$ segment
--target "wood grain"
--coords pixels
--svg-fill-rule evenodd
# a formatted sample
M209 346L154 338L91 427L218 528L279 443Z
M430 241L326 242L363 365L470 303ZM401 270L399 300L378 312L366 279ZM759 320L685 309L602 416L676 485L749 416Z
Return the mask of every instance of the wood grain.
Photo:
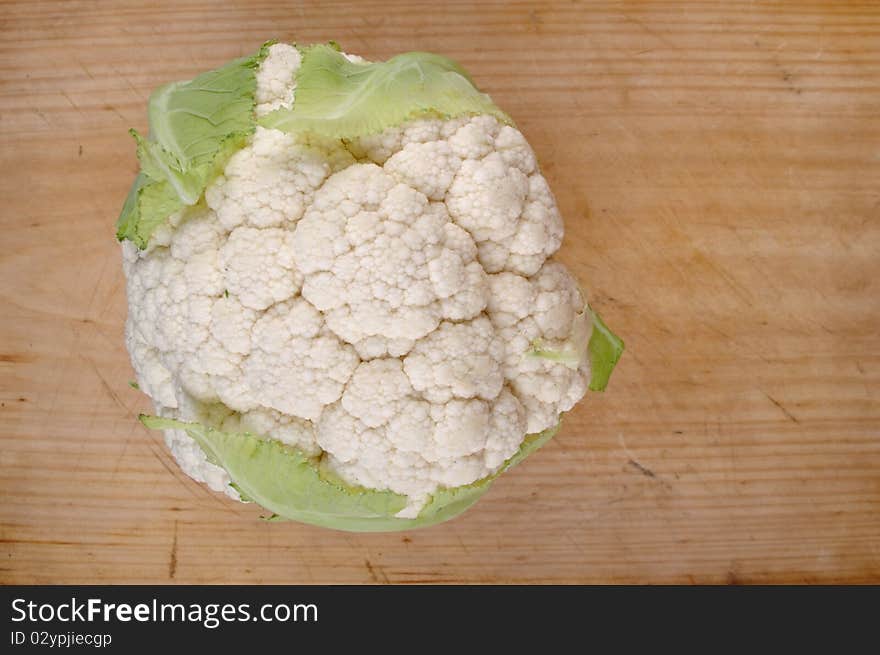
M880 42L880 4L864 2L358 2L44 2L0 4L0 298L0 583L126 582L699 582L880 582ZM460 60L519 124L537 151L566 218L567 238L560 256L583 280L607 322L626 339L628 350L606 394L593 394L571 414L559 436L524 465L505 475L473 510L450 524L403 535L356 535L257 520L258 510L223 500L180 474L160 440L134 420L147 403L127 382L132 375L123 343L124 285L112 226L137 165L127 128L145 128L145 101L151 89L251 51L270 36L307 42L331 38L372 59L411 49L438 51Z

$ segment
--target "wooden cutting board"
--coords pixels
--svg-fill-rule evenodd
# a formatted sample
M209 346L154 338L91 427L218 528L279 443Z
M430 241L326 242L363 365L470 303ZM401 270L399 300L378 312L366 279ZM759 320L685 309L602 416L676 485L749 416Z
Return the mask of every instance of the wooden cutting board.
M0 297L0 583L238 582L604 582L627 583L880 582L880 7L876 3L622 2L202 3L4 2L0 40ZM270 37L308 42L332 39L371 59L418 48L457 58L515 119L534 147L566 218L567 236L559 256L587 286L593 303L628 346L606 394L592 394L568 417L559 436L526 463L503 477L474 509L451 523L413 533L361 535L258 520L259 510L214 495L179 472L158 435L141 427L134 416L149 405L127 382L133 377L123 343L124 283L112 226L137 166L128 127L144 129L147 94L160 83L187 77L253 50Z

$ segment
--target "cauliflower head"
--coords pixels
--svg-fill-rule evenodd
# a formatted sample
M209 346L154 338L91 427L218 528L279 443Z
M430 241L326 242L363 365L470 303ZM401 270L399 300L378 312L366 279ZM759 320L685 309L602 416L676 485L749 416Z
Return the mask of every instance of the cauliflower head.
M602 390L623 347L590 308L568 269L551 259L562 243L563 223L549 187L525 138L457 64L431 53L408 53L377 64L343 53L331 44L303 47L271 42L253 55L191 80L162 87L150 97L150 137L135 136L141 168L118 221L128 299L126 341L140 389L154 401L155 415L141 417L147 426L163 430L171 452L186 474L234 498L259 503L280 517L346 530L394 530L432 524L455 516L476 500L500 472L521 460L553 435L561 418L590 388Z

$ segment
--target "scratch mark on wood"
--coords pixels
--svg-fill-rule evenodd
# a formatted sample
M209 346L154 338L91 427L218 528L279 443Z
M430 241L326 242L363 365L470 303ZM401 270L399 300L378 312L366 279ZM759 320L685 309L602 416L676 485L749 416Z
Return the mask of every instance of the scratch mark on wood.
M749 307L754 306L749 290L745 287L731 274L719 264L708 257L698 250L694 251L694 258L697 262L706 266L714 271L725 283L731 290L735 294Z
M380 565L373 565L368 559L364 559L365 565L372 581L377 584L389 584L389 579Z
M117 406L124 410L127 416L133 414L133 412L122 400L115 392L101 373L94 361L89 358L84 357L80 357L88 363L95 373L104 389Z
M113 112L123 123L127 122L127 120L119 111L114 105L110 104L105 104L103 107L104 110Z
M778 408L779 408L788 419L797 424L801 423L783 404L774 398L769 394L761 389L761 391L765 396L769 400Z
M79 66L90 80L94 80L95 78L85 64L82 63L78 58L74 57L74 60Z
M7 353L9 354L0 354L0 363L25 363L35 361L35 357L22 354Z
M725 580L727 585L740 585L744 583L740 571L739 563L736 561L732 561L727 571Z
M82 114L80 107L76 104L66 91L62 91L62 95L73 108L80 114Z
M146 444L150 452L154 457L173 478L184 487L193 498L202 499L206 495L222 505L226 507L225 503L219 498L209 489L201 485L197 485L195 488L201 491L195 492L189 478L185 476L179 468L170 466L162 454L164 447L153 435L151 430L144 428L148 435L149 440Z
M672 50L678 50L681 48L657 31L651 28L645 23L637 18L625 13L618 13L625 21L633 24L639 27L640 29L663 45Z
M43 112L36 108L32 108L33 113L34 113L44 122L46 126L50 128L55 128L52 124L48 119Z
M175 520L174 524L173 537L169 561L169 578L173 580L176 574L177 566L178 523L179 522Z
M113 474L114 478L118 474L120 465L126 454L130 443L135 433L135 424L132 422L132 426L129 432L124 441L122 450L120 454L117 458L113 470Z
M629 459L628 464L637 470L644 475L651 478L656 478L656 474L650 469L641 464L634 459Z

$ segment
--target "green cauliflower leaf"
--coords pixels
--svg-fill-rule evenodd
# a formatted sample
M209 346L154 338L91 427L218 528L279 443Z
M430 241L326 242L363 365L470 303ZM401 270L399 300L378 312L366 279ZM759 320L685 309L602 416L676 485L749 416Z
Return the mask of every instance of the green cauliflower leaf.
M143 249L155 230L173 213L198 202L210 181L220 173L231 155L244 146L256 125L255 114L256 70L266 55L270 43L266 43L256 55L235 60L216 70L204 73L189 81L168 84L156 90L149 100L149 138L145 139L133 129L141 170L130 191L117 222L117 239L130 239Z
M468 485L437 490L415 519L396 518L396 514L406 506L407 497L393 492L371 490L347 484L321 466L318 460L278 441L264 439L248 433L229 433L197 423L141 414L140 419L147 428L184 430L192 437L212 462L224 468L232 479L231 484L243 499L260 505L279 517L339 530L365 532L405 530L433 525L455 517L470 507L487 491L495 478L546 443L558 431L558 426L526 438L517 453L508 460L497 473Z
M296 75L296 94L293 108L278 108L259 121L264 126L289 132L310 131L332 138L351 138L379 132L420 116L440 117L445 119L472 114L491 114L504 123L512 123L511 119L494 104L489 96L479 91L463 68L450 59L432 53L410 52L395 56L386 62L368 63L350 62L334 45L320 44L304 48L302 63Z

